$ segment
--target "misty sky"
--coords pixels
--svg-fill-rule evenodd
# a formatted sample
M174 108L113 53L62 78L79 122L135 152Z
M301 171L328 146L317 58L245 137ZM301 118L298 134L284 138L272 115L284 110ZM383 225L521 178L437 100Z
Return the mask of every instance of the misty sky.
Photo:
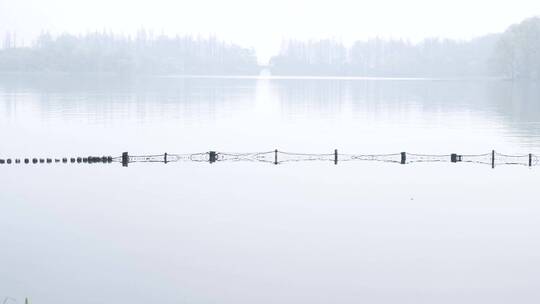
M302 39L330 37L340 39L347 44L354 40L377 36L410 39L414 41L427 37L437 36L464 39L492 32L501 32L508 26L525 18L540 14L540 0L488 1L455 0L447 1L410 0L406 1L389 0L367 1L276 0L270 1L238 0L204 0L190 1L156 0L151 1L103 0L84 1L80 0L0 0L0 33L16 30L19 42L27 43L43 29L48 30L55 34L63 32L78 33L96 30L109 29L115 32L130 34L142 27L153 29L156 34L163 32L167 34L214 34L226 40L236 42L244 46L254 46L262 61L278 51L283 38L297 38Z

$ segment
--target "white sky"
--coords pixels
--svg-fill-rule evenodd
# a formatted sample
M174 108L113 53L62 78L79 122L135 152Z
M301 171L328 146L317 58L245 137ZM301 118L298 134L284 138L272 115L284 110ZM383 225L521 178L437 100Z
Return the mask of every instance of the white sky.
M77 33L96 30L109 29L115 32L132 33L141 27L168 34L214 34L223 39L255 48L262 61L278 51L283 38L295 38L304 39L333 37L348 43L354 40L378 36L382 37L405 38L415 41L422 38L435 36L464 39L492 32L501 32L509 25L531 16L540 15L540 0L486 1L461 0L445 1L409 0L387 0L357 1L335 0L330 1L314 0L277 0L267 1L245 0L155 0L149 1L103 0L0 0L0 33L16 30L19 41L24 40L26 44L44 29L56 34L63 32Z

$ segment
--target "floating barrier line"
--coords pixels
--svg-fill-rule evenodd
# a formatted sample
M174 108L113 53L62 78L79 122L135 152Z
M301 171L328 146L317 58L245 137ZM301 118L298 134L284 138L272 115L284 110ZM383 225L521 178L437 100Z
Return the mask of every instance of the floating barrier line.
M540 155L528 154L513 155L498 153L493 150L489 153L479 154L422 154L401 152L388 154L339 154L337 149L332 153L297 153L276 150L271 151L255 152L243 152L239 153L214 151L185 154L168 154L170 153L147 155L130 155L126 151L120 156L98 156L51 158L0 158L0 165L35 164L69 163L74 164L101 164L120 163L126 167L131 163L159 163L182 162L206 162L210 163L221 162L252 162L271 163L277 165L291 162L324 161L336 164L341 161L349 162L354 161L373 161L403 164L448 162L453 163L469 163L489 165L493 168L500 165L519 165L531 167L540 165Z

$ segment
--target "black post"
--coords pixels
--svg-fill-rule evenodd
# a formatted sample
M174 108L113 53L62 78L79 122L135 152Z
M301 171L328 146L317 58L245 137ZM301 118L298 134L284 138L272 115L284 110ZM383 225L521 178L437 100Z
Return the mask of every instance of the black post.
M164 155L164 163L167 164L168 162L167 158L168 154L166 152Z
M129 161L129 157L128 152L123 152L122 155L122 166L124 167L128 167Z
M212 163L216 162L217 157L215 156L217 156L215 151L210 151L209 154L209 162Z
M492 150L492 168L495 168L495 150Z
M338 151L336 148L334 151L334 164L337 165L338 161Z
M532 154L529 154L529 167L532 167Z
M457 154L451 154L451 161L452 163L456 163L457 161Z
M274 152L275 152L275 159L274 164L277 165L278 163L278 151L276 148Z
M401 164L406 164L406 152L401 152Z

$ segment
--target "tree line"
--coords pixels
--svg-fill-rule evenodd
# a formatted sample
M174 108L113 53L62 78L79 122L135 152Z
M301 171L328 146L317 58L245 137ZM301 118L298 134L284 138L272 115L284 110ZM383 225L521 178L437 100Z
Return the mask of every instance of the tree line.
M31 47L16 47L13 35L8 34L4 40L4 47L0 52L0 71L19 72L58 72L81 73L113 73L184 74L249 74L258 73L259 68L254 50L223 42L214 37L206 38L186 36L169 37L164 35L155 36L142 29L134 38L105 32L91 33L77 36L66 34L54 37L48 33L42 33Z
M418 43L402 40L371 39L366 41L357 41L347 48L339 41L330 39L314 41L305 41L291 40L283 42L280 54L270 59L272 73L290 75L324 75L347 76L388 77L483 77L532 78L540 78L540 18L534 17L512 26L503 33L487 35L467 41L459 41L447 39L426 39Z
M415 43L405 40L372 39L365 41L357 41L348 47L336 40L328 39L313 41L288 40L283 43L279 54L271 58L267 68L276 75L364 76L369 77L473 77L540 78L540 17L534 17L512 26L502 33L486 35L467 41L434 38ZM261 72L254 49L246 48L211 37L207 38L184 36L169 37L164 35L155 36L142 29L133 37L103 32L76 36L65 34L55 37L45 32L29 47L17 47L16 35L8 33L3 41L3 47L0 51L0 72L30 72L43 71L81 73L210 74L255 75Z
M482 76L490 75L493 71L489 70L492 51L498 39L494 36L487 36L467 42L460 42L451 40L427 39L417 44L402 40L391 40L375 39L355 42L350 48L346 48L342 43L332 40L313 41L309 42L289 41L285 42L281 54L271 59L272 70L280 74L340 75L351 76L386 77L449 77Z

